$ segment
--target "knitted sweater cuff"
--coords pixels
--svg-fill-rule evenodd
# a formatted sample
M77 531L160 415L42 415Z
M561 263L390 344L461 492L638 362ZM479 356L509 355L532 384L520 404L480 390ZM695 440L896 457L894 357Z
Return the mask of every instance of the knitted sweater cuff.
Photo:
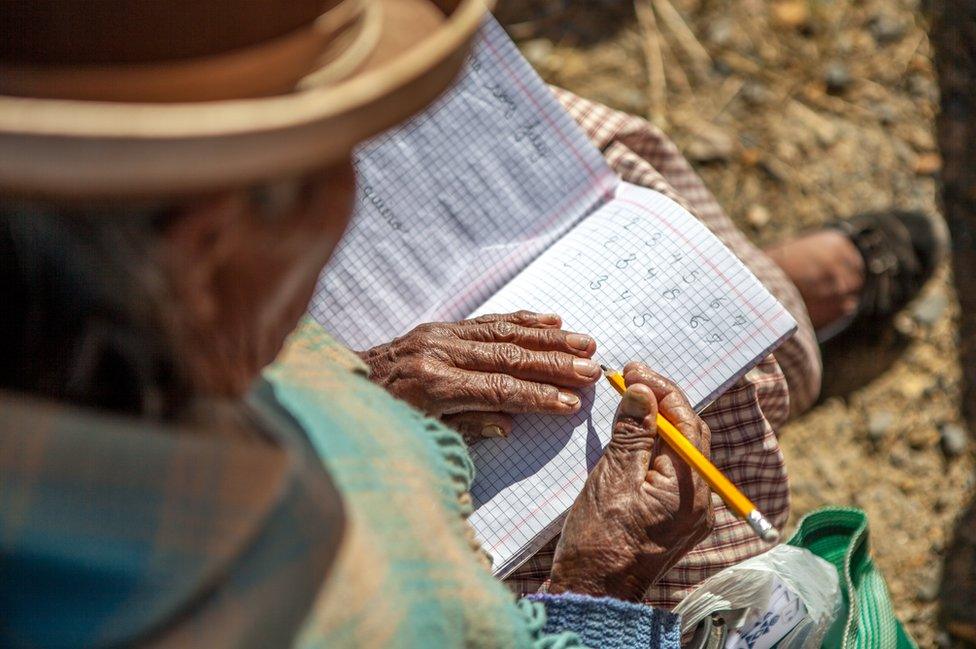
M542 603L546 610L546 621L543 631L548 634L570 631L577 633L586 646L613 649L680 649L680 616L670 612L648 606L607 597L593 597L571 593L565 593L560 595L538 594L527 596L530 600Z

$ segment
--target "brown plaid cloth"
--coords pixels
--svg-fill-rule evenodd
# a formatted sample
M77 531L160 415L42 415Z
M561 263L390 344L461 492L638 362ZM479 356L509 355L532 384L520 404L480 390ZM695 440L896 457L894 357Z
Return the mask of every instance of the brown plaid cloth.
M673 143L661 131L647 121L583 99L561 89L553 89L558 98L603 153L610 165L625 181L657 190L687 208L729 247L794 316L799 326L798 332L705 410L702 416L712 431L711 458L778 528L786 522L789 511L788 477L775 430L791 416L808 408L819 393L822 367L814 332L799 293L782 271L738 230ZM729 511L718 497L713 495L717 521L712 533L645 594L645 602L671 608L703 580L718 571L764 551L768 547L757 539L746 523ZM555 539L508 579L509 586L522 595L540 589L549 575Z

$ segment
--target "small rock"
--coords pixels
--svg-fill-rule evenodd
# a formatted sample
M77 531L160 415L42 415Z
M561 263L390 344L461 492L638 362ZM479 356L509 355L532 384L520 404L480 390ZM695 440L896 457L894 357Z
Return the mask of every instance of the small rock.
M948 299L944 293L936 292L928 295L916 303L912 310L912 316L917 323L930 326L938 322L948 307Z
M889 462L893 467L900 468L905 466L908 460L908 456L904 450L896 448L892 450L889 456Z
M726 17L722 17L711 22L708 27L707 34L707 39L716 45L720 46L724 46L729 44L735 32L735 26L732 20Z
M807 25L810 17L809 10L804 0L783 0L773 4L771 8L772 18L775 25L785 29L796 29Z
M742 149L740 160L745 167L754 167L758 165L762 158L761 152L758 148L752 147Z
M895 121L897 114L895 108L890 104L879 104L874 110L880 122L884 125L891 125Z
M761 228L769 223L771 216L769 211L764 205L754 204L749 207L746 214L747 221L755 228Z
M933 152L920 154L916 159L915 164L915 174L922 176L930 176L935 174L941 170L942 166L942 160L940 154Z
M939 595L941 583L941 570L935 569L920 577L918 588L916 592L917 599L922 602L930 602L935 600Z
M892 15L886 13L877 15L870 21L869 28L872 35L879 44L885 44L894 42L901 39L907 31L907 26L904 21L900 20Z
M874 442L879 442L887 436L891 429L894 422L894 416L891 412L885 411L880 411L871 414L868 420L867 430L869 438Z
M925 375L920 373L909 373L901 378L898 385L899 390L904 397L909 400L917 400L929 394L934 387L934 382L931 377Z
M739 94L745 102L751 106L758 106L766 103L769 99L769 92L763 84L755 81L747 81L743 86Z
M917 324L910 316L903 312L902 312L895 315L893 324L896 331L904 336L913 336L916 332L918 328Z
M697 139L690 143L686 150L686 154L692 161L703 162L725 161L731 157L735 148L735 142L731 136L717 129L710 129L699 132Z
M965 428L957 424L948 423L940 427L940 441L944 454L948 457L956 457L964 453L968 445L968 434Z
M921 74L912 74L908 79L907 83L909 92L913 95L920 98L936 101L938 98L938 88L934 81L926 76Z
M828 64L824 74L824 81L829 92L836 93L842 92L848 88L852 80L850 73L846 65L838 61L833 61Z
M553 45L550 40L543 38L539 38L522 42L521 47L523 55L534 65L539 66L545 63L553 49Z

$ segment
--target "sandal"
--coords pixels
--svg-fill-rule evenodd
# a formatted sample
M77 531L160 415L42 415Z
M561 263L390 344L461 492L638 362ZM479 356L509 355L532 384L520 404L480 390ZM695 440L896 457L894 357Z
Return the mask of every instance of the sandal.
M818 341L823 343L856 326L868 324L877 325L889 319L908 304L916 296L931 277L946 253L948 237L944 224L920 212L893 211L860 214L848 219L831 222L827 227L837 229L847 236L859 251L864 261L865 279L858 307L852 315L829 324L816 332Z

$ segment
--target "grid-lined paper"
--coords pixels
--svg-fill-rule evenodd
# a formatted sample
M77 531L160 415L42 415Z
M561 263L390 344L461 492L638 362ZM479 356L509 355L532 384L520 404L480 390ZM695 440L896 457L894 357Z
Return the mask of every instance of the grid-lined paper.
M675 380L699 409L740 377L794 329L793 319L738 260L688 212L657 192L621 183L497 24L490 18L456 87L416 119L369 142L355 156L359 185L356 215L338 251L324 272L309 312L341 341L358 350L394 339L421 322L459 319L477 313L529 310L560 313L567 328L595 336L600 361L618 366L638 359ZM472 449L477 471L473 491L477 507L471 519L479 538L493 556L495 574L506 575L553 536L607 442L618 396L602 381L585 393L582 412L573 418L521 416L508 440L483 440Z
M358 201L351 226L323 274L309 310L334 336L355 350L386 342L423 322L459 319L478 306L531 260L610 196L618 181L610 168L495 21L489 17L460 80L446 95L411 121L368 142L356 154Z
M728 249L692 215L662 194L622 182L615 197L559 240L478 309L477 313L509 312L520 308L561 314L566 329L594 334L600 361L618 368L638 359L676 382L699 410L795 330L793 318ZM608 441L619 395L603 380L586 394L583 410L570 421L561 416L521 415L510 438L481 441L471 450L478 473L472 492L476 508L471 520L478 536L494 559L494 569L506 575L558 531L550 526L570 507Z

